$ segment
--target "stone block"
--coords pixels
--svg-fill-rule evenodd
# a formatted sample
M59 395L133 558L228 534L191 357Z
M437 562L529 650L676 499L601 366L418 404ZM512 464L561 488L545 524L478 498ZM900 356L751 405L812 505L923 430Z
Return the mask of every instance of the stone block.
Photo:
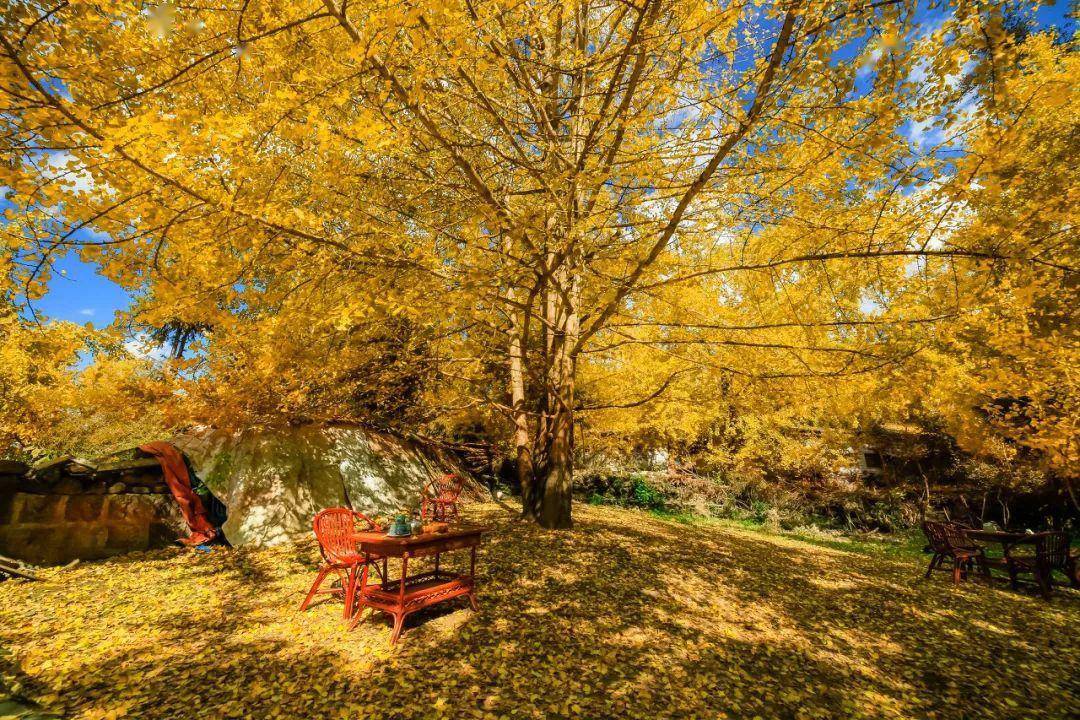
M171 523L167 522L156 522L150 525L148 532L148 548L154 548L163 547L171 545L178 539L187 536L188 532L186 526L178 528L175 523Z
M108 535L108 528L99 524L71 523L63 526L62 530L56 534L64 538L64 551L63 556L56 559L53 563L64 563L76 558L85 559L98 559L106 557L114 553L109 552L106 547Z
M96 470L97 474L101 476L126 472L143 472L161 474L160 465L159 461L155 458L149 457L143 457L139 458L133 458L119 459L112 462L102 463L97 465Z
M65 477L53 486L52 493L59 494L79 494L83 492L83 484L78 480L72 477Z
M26 483L26 478L22 475L10 475L0 474L0 493L5 494L10 494L21 491L24 487Z
M68 498L65 514L65 518L70 521L83 522L90 522L99 519L103 514L106 497L102 495L76 495Z
M55 522L62 519L67 496L23 493L19 493L14 496L15 504L12 521L19 524L35 523L44 524Z
M45 459L34 464L29 471L33 476L54 482L58 480L71 462L73 458L67 455L58 457Z
M115 524L121 524L135 521L140 514L141 508L136 502L139 498L126 493L122 494L111 494L108 499L107 522Z
M149 549L149 525L145 523L131 523L113 524L107 525L107 535L104 545L109 551L124 552Z
M23 475L29 470L29 466L22 462L10 460L0 460L0 475L10 475L19 476Z
M33 552L33 546L35 538L35 531L29 528L23 528L10 526L0 526L0 555L36 564L40 562Z
M0 493L0 526L9 525L13 522L17 493Z
M175 501L169 496L145 494L97 495L41 495L18 493L0 496L0 554L41 565L62 564L75 559L98 559L122 553L164 546L185 535L187 530Z
M22 527L16 526L0 527L0 554L5 555L37 565L52 565L65 563L76 558L100 558L105 534L98 532L71 531L72 525L62 524L52 526Z

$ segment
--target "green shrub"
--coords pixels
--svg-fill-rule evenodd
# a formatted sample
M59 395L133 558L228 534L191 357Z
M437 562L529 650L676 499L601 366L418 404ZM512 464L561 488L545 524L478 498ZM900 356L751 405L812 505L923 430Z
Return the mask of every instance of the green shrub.
M665 504L663 494L661 490L653 487L640 475L635 475L632 479L632 487L633 505L642 508L659 510L664 508Z
M665 508L668 491L657 478L648 476L644 473L634 473L628 475L586 476L578 480L578 491L586 496L588 503L596 505L614 505L624 507L634 507L652 510L661 510Z

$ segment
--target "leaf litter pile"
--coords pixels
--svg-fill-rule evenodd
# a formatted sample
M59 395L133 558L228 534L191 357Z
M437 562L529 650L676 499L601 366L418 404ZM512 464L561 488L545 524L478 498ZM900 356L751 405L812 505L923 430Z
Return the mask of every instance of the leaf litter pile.
M970 582L954 588L944 572L922 581L923 555L842 543L818 543L722 523L683 523L623 509L578 506L574 531L548 532L514 519L502 506L469 507L468 518L492 526L478 559L480 613L460 601L410 616L401 643L389 647L390 624L381 614L346 632L339 604L329 601L296 611L318 564L313 543L262 550L217 548L210 554L170 548L42 572L42 582L0 582L0 702L13 697L61 717L80 718L590 718L1066 718L1080 708L1080 592L1059 589L1049 604L1032 594Z

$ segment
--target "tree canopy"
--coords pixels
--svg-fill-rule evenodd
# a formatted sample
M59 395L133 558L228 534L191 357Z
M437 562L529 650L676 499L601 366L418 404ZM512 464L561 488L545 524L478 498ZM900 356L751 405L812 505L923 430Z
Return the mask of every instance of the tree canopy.
M137 295L126 322L144 328L191 328L168 376L181 417L220 424L361 416L403 423L500 423L515 449L525 511L547 527L568 527L576 418L601 433L694 432L734 411L820 424L836 418L922 413L945 414L971 446L1031 447L1049 465L1075 475L1077 464L1076 238L1077 66L1073 44L1047 34L1016 32L1011 6L996 3L619 1L286 2L251 0L208 7L134 2L1 2L0 140L6 193L3 292L15 303L40 295L55 259L72 250Z

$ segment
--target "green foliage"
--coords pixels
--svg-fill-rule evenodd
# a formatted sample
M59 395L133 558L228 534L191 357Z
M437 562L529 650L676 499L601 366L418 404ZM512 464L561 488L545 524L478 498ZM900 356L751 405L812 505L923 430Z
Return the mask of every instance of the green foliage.
M663 510L667 502L666 491L656 481L642 473L635 473L628 475L615 475L603 477L587 476L578 483L592 505L614 505L622 507L631 507L652 510Z

